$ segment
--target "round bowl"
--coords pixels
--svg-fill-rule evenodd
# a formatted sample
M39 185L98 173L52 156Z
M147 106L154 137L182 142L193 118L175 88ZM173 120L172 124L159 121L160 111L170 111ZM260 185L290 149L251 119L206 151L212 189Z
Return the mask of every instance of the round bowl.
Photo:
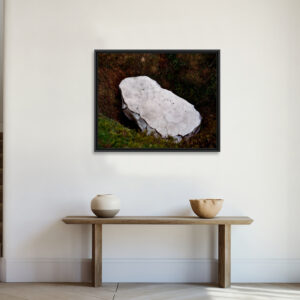
M201 218L213 218L218 214L222 207L224 199L193 199L191 200L190 201L191 207L195 214Z

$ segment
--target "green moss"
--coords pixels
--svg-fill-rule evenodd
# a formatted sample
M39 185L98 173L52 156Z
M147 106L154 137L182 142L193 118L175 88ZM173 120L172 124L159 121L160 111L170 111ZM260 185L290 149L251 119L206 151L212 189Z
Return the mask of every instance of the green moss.
M179 148L184 149L215 148L216 146L215 142L216 138L215 132L216 124L214 123L206 127L211 128L211 132L205 129L188 140L183 140L179 143L175 143L173 138L164 139L156 137L152 135L148 135L144 132L139 131L125 127L117 121L116 121L101 114L98 117L98 128L97 149L169 149L175 149Z
M98 134L97 145L99 149L104 148L104 149L111 148L119 149L120 148L124 149L128 148L133 149L152 149L175 148L179 147L179 144L175 143L172 138L167 139L157 138L152 135L148 135L143 132L137 132L136 130L127 128L116 121L108 118L103 115L98 115Z

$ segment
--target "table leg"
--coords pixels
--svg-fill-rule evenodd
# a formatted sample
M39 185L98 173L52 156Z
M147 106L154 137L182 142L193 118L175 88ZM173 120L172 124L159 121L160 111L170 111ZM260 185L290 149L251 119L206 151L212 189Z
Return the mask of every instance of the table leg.
M97 287L98 287L102 285L102 224L92 224L92 286Z
M231 283L231 225L219 225L218 248L219 246L218 253L219 253L218 260L218 279L219 287L225 288L230 287Z

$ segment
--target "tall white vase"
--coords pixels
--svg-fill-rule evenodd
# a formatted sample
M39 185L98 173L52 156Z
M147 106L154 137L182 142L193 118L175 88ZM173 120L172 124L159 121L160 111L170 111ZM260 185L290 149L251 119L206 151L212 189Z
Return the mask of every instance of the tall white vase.
M101 195L98 195L93 198L91 202L91 209L96 216L104 218L114 217L119 211L120 209L120 202L119 198L114 195L110 194L105 194Z

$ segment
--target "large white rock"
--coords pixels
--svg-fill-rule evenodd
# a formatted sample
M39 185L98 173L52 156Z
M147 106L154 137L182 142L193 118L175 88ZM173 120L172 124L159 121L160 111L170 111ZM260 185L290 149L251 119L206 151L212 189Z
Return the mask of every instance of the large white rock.
M142 131L147 131L148 134L153 133L157 135L158 133L162 138L172 137L179 142L183 138L188 138L199 132L202 117L192 104L168 90L164 89L154 80L146 76L139 76L137 77L129 77L122 80L119 86L122 97L122 108L124 113L129 119L134 120Z

